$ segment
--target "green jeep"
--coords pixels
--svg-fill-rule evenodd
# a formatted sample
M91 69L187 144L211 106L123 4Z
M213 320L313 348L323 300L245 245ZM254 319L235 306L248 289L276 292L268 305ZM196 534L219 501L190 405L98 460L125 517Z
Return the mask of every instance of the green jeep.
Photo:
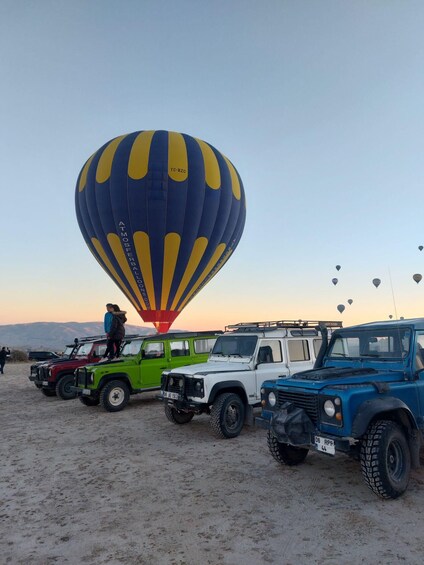
M76 392L81 402L87 406L95 406L100 403L103 408L110 412L116 412L121 410L127 405L130 395L148 391L159 390L161 385L161 376L163 371L206 361L220 331L204 331L202 332L179 332L164 334L157 334L144 337L136 337L125 343L120 354L120 358L105 362L91 364L78 368L75 372L75 386L71 389Z

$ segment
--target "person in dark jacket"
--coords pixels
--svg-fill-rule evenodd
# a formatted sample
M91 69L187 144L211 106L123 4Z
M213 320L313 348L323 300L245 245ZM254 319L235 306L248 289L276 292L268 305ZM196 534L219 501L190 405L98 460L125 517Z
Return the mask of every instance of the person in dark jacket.
M104 318L104 329L106 336L108 339L107 343L107 347L103 356L103 359L107 360L113 352L113 341L109 339L109 334L113 319L113 313L114 311L112 302L111 303L106 304L106 312Z
M6 350L6 347L2 347L2 348L0 351L0 373L3 374L4 374L4 367L6 360L7 355L10 355L10 351L8 347Z
M112 350L109 355L109 359L113 359L115 357L119 357L119 354L122 341L125 336L125 329L124 325L127 320L125 311L121 311L118 305L114 304L113 307L113 317L110 329L108 336L108 346L109 344L109 339L111 342Z

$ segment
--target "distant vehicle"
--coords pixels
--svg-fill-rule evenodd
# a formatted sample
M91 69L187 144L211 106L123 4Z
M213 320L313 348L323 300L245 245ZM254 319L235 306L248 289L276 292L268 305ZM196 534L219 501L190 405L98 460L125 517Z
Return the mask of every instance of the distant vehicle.
M44 361L52 359L56 359L60 357L57 353L49 351L30 351L28 354L28 359L31 360L40 361Z
M49 365L59 363L72 358L79 344L78 338L75 338L74 343L67 345L61 356L57 358L39 361L31 365L30 370L29 380L34 383L37 388L41 388L42 386L39 378L40 369L44 364Z

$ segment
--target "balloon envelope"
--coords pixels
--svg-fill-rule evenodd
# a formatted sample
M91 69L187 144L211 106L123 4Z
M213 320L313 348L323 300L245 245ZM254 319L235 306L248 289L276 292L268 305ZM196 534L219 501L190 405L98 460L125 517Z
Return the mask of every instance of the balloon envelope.
M123 292L145 322L152 322L160 332L166 332L182 310L223 266L236 248L244 228L246 212L245 196L242 181L233 164L219 151L204 141L185 134L165 131L141 131L118 137L108 142L91 156L81 170L76 187L76 212L79 226L87 245L97 261Z
M416 274L414 274L412 278L413 278L414 281L418 284L422 279L422 275L418 273Z
M332 281L332 282L335 286L336 284L337 286L338 280L337 278L333 278Z
M380 284L381 284L381 280L378 278L374 278L372 282L377 289Z
M343 304L339 304L337 307L338 311L341 313L343 313L344 309L345 311L345 306Z
M350 306L353 302L353 299L348 299L347 301Z
M421 244L419 247L418 245L418 248L421 252L424 248Z
M389 315L389 319L392 319L393 317L393 315Z
M336 265L337 272L338 271L342 268L341 267L340 265Z

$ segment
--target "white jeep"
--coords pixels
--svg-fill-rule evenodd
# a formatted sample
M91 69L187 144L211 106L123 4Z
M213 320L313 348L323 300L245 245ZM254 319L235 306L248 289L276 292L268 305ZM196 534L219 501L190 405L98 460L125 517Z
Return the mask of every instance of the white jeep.
M245 323L228 326L224 334L218 337L206 363L176 368L162 373L161 398L165 404L165 415L173 424L184 424L190 422L194 414L210 413L212 430L219 438L232 438L239 435L244 424L253 424L253 408L261 405L261 386L264 381L289 376L297 372L312 369L320 350L322 341L321 332L325 332L326 342L329 329L341 327L341 322L293 321L276 321Z

